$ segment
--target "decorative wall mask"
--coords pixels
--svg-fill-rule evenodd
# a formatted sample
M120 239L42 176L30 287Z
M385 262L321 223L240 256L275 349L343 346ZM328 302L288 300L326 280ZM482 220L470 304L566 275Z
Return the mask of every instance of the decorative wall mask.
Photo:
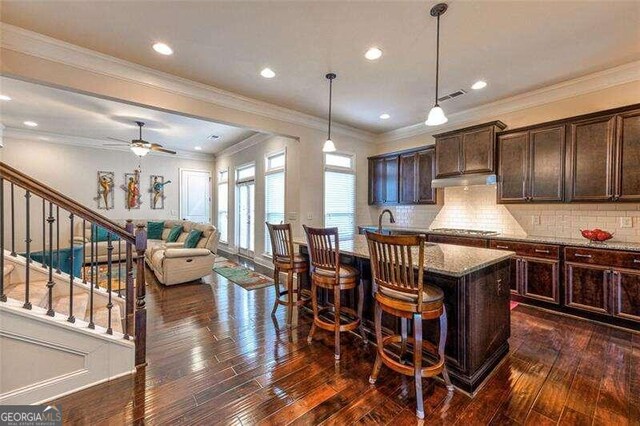
M166 197L164 194L164 186L171 183L171 179L165 182L163 176L155 175L150 175L150 182L151 182L149 191L151 194L151 209L164 209L164 200Z
M126 197L126 207L128 210L135 209L139 209L141 204L142 204L140 188L140 170L136 169L133 173L125 173L125 184L120 187L125 191Z
M114 172L106 171L97 171L97 197L93 198L98 202L98 209L108 210L114 208L114 181L115 177Z

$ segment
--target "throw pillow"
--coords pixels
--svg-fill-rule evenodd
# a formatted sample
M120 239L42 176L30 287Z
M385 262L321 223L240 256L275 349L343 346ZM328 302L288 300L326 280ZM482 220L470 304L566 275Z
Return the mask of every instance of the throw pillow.
M149 239L156 240L160 240L162 239L162 235L164 228L164 222L147 222L147 238Z
M202 235L202 231L196 230L191 230L188 235L184 243L184 248L196 248L196 246Z
M181 234L183 229L182 225L177 225L172 228L167 237L166 243L167 242L176 242Z
M105 229L94 224L92 228L91 238L93 242L97 242L108 241L108 237L110 233ZM120 240L119 239L118 235L111 233L111 240L114 241Z

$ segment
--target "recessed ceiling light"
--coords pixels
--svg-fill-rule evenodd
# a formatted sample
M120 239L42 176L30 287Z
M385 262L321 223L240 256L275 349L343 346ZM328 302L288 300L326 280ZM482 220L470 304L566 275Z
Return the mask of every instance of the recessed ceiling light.
M386 113L384 113L379 116L380 119L386 120L390 118L390 115Z
M0 95L0 100L7 101L9 101L13 99L9 96L5 95Z
M197 146L193 148L198 151L202 150L202 147L201 146Z
M171 55L173 54L173 50L171 47L164 43L158 42L153 45L153 49L158 53L162 54L163 55Z
M479 90L484 88L488 85L487 84L485 81L481 80L479 80L472 85L471 88L475 90Z
M25 121L22 123L26 126L31 127L37 127L38 125L39 124L33 121Z
M366 51L365 55L364 55L366 59L371 60L375 60L379 59L382 55L382 50L377 47L371 47Z
M275 77L276 73L272 70L269 68L263 68L260 73L262 77L270 79L271 78Z

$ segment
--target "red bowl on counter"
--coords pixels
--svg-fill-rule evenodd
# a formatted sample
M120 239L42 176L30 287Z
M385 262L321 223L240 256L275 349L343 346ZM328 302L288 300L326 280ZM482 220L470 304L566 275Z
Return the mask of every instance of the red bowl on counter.
M593 242L603 242L609 240L613 238L613 234L602 230L598 228L591 230L580 230L583 237Z

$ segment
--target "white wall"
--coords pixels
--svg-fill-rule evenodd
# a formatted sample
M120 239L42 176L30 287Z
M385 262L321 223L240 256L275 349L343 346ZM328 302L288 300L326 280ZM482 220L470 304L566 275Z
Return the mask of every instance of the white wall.
M188 159L171 156L149 154L139 162L137 157L129 152L51 143L37 140L14 139L5 137L2 152L2 161L105 216L112 219L173 219L179 217L179 169L183 168L206 170L213 173L214 159L200 160ZM95 198L97 194L97 170L114 171L116 181L114 209L109 210L98 210ZM140 164L142 169L141 180L142 206L138 209L127 210L125 206L125 191L119 187L124 184L124 174L132 172ZM150 209L150 174L163 176L173 182L165 187L165 208L161 210ZM31 221L33 245L37 251L42 240L42 202L40 198L32 197ZM17 190L15 199L16 205L16 229L23 233L25 224L24 192ZM8 189L5 189L5 216L7 225L10 217L9 210ZM61 246L65 246L68 239L68 229L64 225L61 229ZM18 235L17 249L22 250L24 246L24 236ZM8 225L5 230L5 242L9 242L9 230ZM65 222L60 225L69 223L65 215Z

